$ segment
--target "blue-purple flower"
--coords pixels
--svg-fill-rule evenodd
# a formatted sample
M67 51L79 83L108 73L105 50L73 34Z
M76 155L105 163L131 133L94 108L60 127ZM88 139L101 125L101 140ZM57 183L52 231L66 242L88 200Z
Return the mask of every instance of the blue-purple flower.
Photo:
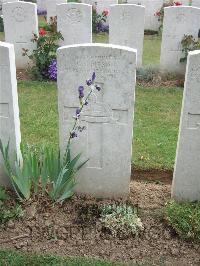
M70 134L70 138L74 138L77 137L77 133L74 131L73 130Z
M51 63L48 68L48 76L50 80L56 81L57 79L57 60L55 59L54 58L51 62Z
M76 118L79 118L80 116L81 110L82 109L78 108L76 110Z
M79 99L83 98L84 96L84 87L83 86L79 86L78 90L79 94Z
M41 16L39 15L43 16L42 15L44 16L47 15L47 10L43 8L37 8L37 15Z

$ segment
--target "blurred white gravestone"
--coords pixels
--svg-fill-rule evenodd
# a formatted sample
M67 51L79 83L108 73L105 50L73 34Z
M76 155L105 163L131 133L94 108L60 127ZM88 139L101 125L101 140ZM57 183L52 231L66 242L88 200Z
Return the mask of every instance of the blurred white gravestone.
M137 66L141 66L142 64L143 47L144 33L144 25L145 7L139 5L123 4L118 5L113 5L110 7L109 28L109 43L118 45L127 46L132 48L137 49Z
M58 31L60 31L64 39L64 41L60 40L60 45L68 45L86 43L91 43L92 41L92 6L90 5L74 3L69 3L67 4L63 4L57 5L57 27Z
M181 42L185 34L186 35L191 35L197 39L199 30L200 22L200 8L197 8L188 6L182 6L178 7L168 7L164 9L164 18L161 49L160 65L162 70L170 72L174 72L182 74L185 73L185 63L181 63L180 60L184 55L182 51L182 47Z
M97 11L97 13L101 13L105 10L109 10L108 11L110 10L110 6L116 4L118 4L118 0L83 0L80 2L91 5L96 7Z
M194 51L189 53L187 66L186 77L183 100L182 110L180 122L179 135L174 173L172 189L172 197L179 201L200 201L200 85L200 51Z
M192 6L196 7L200 7L200 0L192 0Z
M59 4L67 3L67 0L46 0L47 17L47 21L48 23L50 22L50 18L53 17L57 16L56 11L56 6Z
M81 169L77 177L77 185L76 189L77 193L89 194L98 197L105 197L124 196L129 193L129 188L131 169L133 121L136 68L136 50L130 48L114 45L92 44L85 44L81 45L67 46L59 48L57 53L58 67L58 97L59 119L60 148L63 153L74 121L73 117L79 104L78 91L78 87L85 84L85 80L95 71L96 75L96 83L102 87L101 92L96 92L81 116L81 124L87 129L80 133L72 142L72 153L76 155L81 152L83 152L82 160L90 159L85 167ZM87 90L87 86L85 86L85 95Z
M38 34L38 25L37 12L37 8L36 4L19 1L19 2L3 4L3 18L4 22L5 40L7 42L14 44L15 53L16 61L16 68L21 69L27 68L28 64L31 62L27 56L23 56L23 48L29 50L28 54L31 54L33 50L38 46L30 40L33 39L33 34Z
M19 112L18 103L17 86L16 73L15 60L14 45L3 42L0 42L0 138L5 146L9 143L9 154L11 161L17 152L18 156L20 153L20 148L21 136L20 129ZM6 175L4 170L2 154L0 152L0 185L9 185L9 181Z
M163 0L127 0L128 5L129 4L132 4L141 5L145 7L145 30L151 30L158 31L160 26L160 22L159 22L157 17L155 15L156 12L161 9L161 8L163 4Z

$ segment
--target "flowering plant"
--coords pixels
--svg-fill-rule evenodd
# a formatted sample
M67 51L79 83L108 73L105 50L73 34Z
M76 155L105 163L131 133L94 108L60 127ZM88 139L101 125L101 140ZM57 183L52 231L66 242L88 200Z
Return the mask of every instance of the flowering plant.
M24 56L28 56L33 62L33 66L31 69L32 76L36 79L41 80L48 80L49 78L53 80L56 80L56 72L57 74L56 65L56 51L58 48L58 41L63 38L60 32L57 32L57 23L56 18L52 17L49 24L48 25L48 30L43 29L45 28L40 28L39 31L39 36L33 33L33 37L31 41L37 44L37 49L33 50L32 54L27 53L30 51L23 49L23 54Z
M105 24L108 16L109 15L109 11L107 9L103 10L104 11L100 14L97 13L97 10L96 6L93 6L92 21L93 33L106 32L110 31L109 30L109 26Z
M164 3L161 8L161 9L155 12L154 16L158 18L158 20L161 24L160 28L159 30L161 31L163 26L164 14L164 9L165 7L176 6L180 6L183 4L179 1L173 2L175 1L170 0L168 3Z
M37 15L40 16L46 16L47 14L47 10L43 8L37 8Z
M22 160L17 158L13 160L14 162L14 167L11 167L11 163L9 149L9 141L5 148L0 138L0 149L4 163L4 167L14 189L17 195L20 200L28 200L35 195L41 192L44 194L49 196L54 202L61 202L71 197L74 193L74 188L76 184L75 175L86 163L89 160L79 163L81 153L72 158L71 153L71 140L77 136L79 132L82 132L85 128L80 126L80 120L81 114L85 106L89 104L90 97L94 90L100 91L102 89L94 83L96 76L94 71L92 77L86 81L89 91L85 97L84 92L84 86L78 86L78 95L80 104L76 111L74 118L74 124L70 132L65 152L63 158L60 157L60 153L48 147L43 147L39 152L28 149L25 153L22 145L21 147L21 154Z

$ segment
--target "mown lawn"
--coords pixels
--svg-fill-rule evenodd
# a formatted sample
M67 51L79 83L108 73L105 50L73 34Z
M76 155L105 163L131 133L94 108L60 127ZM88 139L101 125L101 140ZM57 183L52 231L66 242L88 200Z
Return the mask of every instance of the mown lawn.
M113 263L97 259L87 258L80 258L76 257L72 258L66 257L51 256L43 255L33 255L11 251L0 251L0 266L29 266L27 265L34 266L90 266L88 265L95 266L119 266L124 264L118 263Z
M134 127L133 161L136 168L145 169L153 168L160 169L173 169L176 146L182 96L182 89L174 88L164 88L137 87L136 94L135 120ZM55 83L47 82L26 82L22 81L18 84L22 140L23 142L37 147L44 143L58 148L58 125L57 102L57 92Z

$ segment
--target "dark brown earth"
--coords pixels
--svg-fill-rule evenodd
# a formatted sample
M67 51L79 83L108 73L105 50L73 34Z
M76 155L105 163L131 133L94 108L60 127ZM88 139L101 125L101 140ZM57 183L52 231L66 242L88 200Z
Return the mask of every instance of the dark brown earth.
M30 252L49 253L60 255L75 256L88 256L97 257L110 260L127 262L131 266L135 261L145 262L149 265L200 265L200 245L180 239L171 227L167 223L164 214L164 208L166 201L170 199L170 192L171 186L170 181L166 182L168 174L171 177L171 172L163 172L164 179L153 181L153 171L145 171L143 177L141 171L135 171L136 180L131 182L130 191L130 196L125 203L136 205L138 208L139 214L144 226L144 231L137 237L131 237L124 239L114 238L109 233L104 231L99 220L98 206L112 201L106 201L96 200L91 198L75 197L62 205L53 205L42 197L25 204L26 215L22 220L16 221L9 221L5 227L0 229L0 248L16 249Z

